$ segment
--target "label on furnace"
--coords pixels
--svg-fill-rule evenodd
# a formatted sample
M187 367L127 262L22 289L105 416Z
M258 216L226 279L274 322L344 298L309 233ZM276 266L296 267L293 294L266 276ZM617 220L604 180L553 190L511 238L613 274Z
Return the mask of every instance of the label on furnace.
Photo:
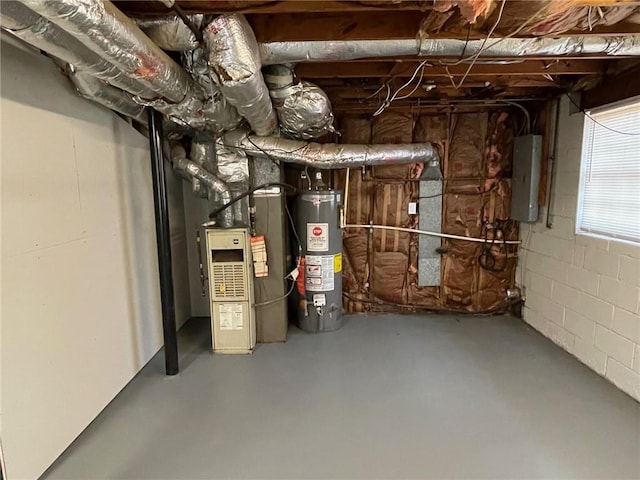
M334 288L334 255L307 255L305 262L306 267L305 274L305 285L307 291L316 292L332 291Z
M218 310L220 322L220 331L231 330L243 330L243 304L236 304L222 303L218 305Z
M328 223L307 223L307 251L312 252L325 252L329 250Z

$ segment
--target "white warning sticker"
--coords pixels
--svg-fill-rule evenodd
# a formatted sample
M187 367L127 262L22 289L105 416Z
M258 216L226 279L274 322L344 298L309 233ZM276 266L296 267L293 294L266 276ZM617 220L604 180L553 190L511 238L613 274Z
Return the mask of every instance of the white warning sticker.
M326 252L329 248L328 227L328 223L307 223L307 251L314 252Z
M305 260L306 268L305 282L307 291L317 292L330 291L334 289L334 255L307 255Z
M243 304L226 304L219 304L218 309L220 321L220 330L243 330Z

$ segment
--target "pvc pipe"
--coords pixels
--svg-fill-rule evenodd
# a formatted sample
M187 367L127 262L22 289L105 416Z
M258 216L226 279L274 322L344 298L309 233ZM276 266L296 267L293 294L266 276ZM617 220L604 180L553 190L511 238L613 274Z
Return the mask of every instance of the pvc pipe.
M458 235L435 232L399 227L379 225L360 225L346 224L344 228L354 228L377 229L389 230L433 236L437 237L481 243L516 245L522 244L520 240L494 240L481 238L460 236Z

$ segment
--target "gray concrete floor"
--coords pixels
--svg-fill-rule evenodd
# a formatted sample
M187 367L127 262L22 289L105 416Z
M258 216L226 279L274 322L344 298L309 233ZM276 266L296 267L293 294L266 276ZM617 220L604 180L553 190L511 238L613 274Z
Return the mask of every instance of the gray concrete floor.
M208 321L193 320L181 332L182 373L175 377L164 377L162 354L157 355L43 476L48 479L85 479L334 478L640 478L640 405L517 319L506 317L400 316L352 316L340 332L309 336L294 329L285 345L261 345L252 356L214 356L209 353Z

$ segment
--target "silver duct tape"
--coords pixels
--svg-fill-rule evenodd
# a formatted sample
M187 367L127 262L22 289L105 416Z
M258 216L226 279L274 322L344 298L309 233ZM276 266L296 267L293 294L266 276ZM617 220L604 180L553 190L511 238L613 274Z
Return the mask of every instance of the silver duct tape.
M193 50L182 53L182 62L186 71L201 85L208 97L213 97L219 94L219 88L210 76L208 61L209 61L209 53L204 47L200 47Z
M213 140L200 135L198 135L192 140L191 145L190 157L192 161L202 166L207 170L213 173L216 173L216 148ZM221 180L225 181L219 174L218 176Z
M425 39L421 41L412 39L396 40L365 40L274 42L260 44L259 48L263 65L335 60L350 60L362 58L389 57L412 55L431 57L457 57L463 54L469 56L476 54L482 49L480 57L519 56L551 56L581 53L588 54L604 53L619 56L640 56L640 35L627 35L623 36L577 36L557 38L514 38L490 40L482 50L483 39L467 41L454 39Z
M225 144L244 151L247 155L314 167L320 169L328 169L347 168L374 165L384 165L426 162L439 159L437 148L430 143L416 144L387 144L371 145L327 144L310 143L274 137L268 137L248 136L246 132L236 130L225 135Z
M236 129L242 121L242 118L236 109L222 95L218 93L215 97L208 99L203 106L203 111L206 123L206 129L215 133L219 133Z
M80 95L101 104L126 116L136 119L140 121L144 121L144 107L134 102L131 96L121 90L107 84L101 80L88 74L80 72L71 72L70 78Z
M91 50L132 78L137 80L170 102L181 102L190 96L197 96L199 92L193 90L196 84L181 66L176 63L144 34L136 24L108 1L104 0L19 0L24 4L72 35Z
M73 65L78 69L104 80L115 86L132 94L147 98L153 98L156 94L136 80L127 76L123 72L88 49L71 35L16 1L2 1L1 25L17 37L29 44Z
M171 16L167 17L145 18L136 19L135 22L145 33L148 37L162 49L172 51L186 51L196 49L199 44L194 34L188 26L177 16ZM187 16L193 24L199 29L202 25L204 16L201 14Z
M211 72L225 97L248 122L252 129L259 135L269 135L276 129L277 121L266 85L262 76L259 50L255 36L244 16L236 14L222 15L214 20L205 28L204 35L206 45L210 52L209 61Z
M275 92L279 99L284 93L283 99L274 100L281 132L288 137L299 140L307 140L316 139L333 130L333 116L330 101L324 91L314 84L307 82L303 82L281 89L285 92ZM275 98L273 90L271 95Z
M208 190L212 194L214 193L218 195L222 204L226 204L231 201L232 196L228 186L215 175L196 163L187 159L184 149L181 146L177 145L171 149L171 155L173 164L176 169L183 172L200 181ZM220 226L227 228L233 226L234 222L234 215L232 209L228 208L221 212L219 222Z
M161 99L155 100L147 100L137 96L133 99L138 104L151 107L160 112L168 116L170 120L184 127L199 130L204 130L207 126L207 121L203 110L204 106L203 102L200 98L193 96L189 96L179 103L169 103Z
M242 184L246 187L249 183L249 169L247 156L244 152L226 148L221 138L216 141L215 147L216 151L216 161L217 173L220 178L227 183L232 184Z

